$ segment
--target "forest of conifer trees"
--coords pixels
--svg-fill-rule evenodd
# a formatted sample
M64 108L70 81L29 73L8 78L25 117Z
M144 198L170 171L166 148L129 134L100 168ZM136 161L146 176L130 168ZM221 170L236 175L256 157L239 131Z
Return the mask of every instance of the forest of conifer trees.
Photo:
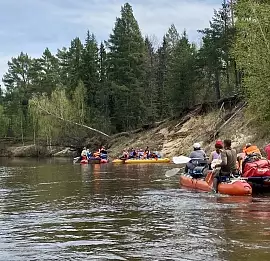
M186 32L178 32L176 27L172 24L165 33L161 43L156 47L148 36L144 37L134 16L131 5L127 3L123 6L108 40L98 43L94 34L88 31L84 39L75 38L71 41L70 46L59 48L55 56L47 47L40 58L32 58L27 54L22 52L8 63L8 70L2 79L6 89L0 92L0 137L19 137L23 139L44 139L48 141L71 137L85 136L89 135L89 129L79 127L71 122L93 127L109 135L137 128L144 124L162 120L179 114L184 110L202 102L213 101L234 95L241 95L246 99L253 114L261 123L269 126L270 118L269 86L270 72L270 41L269 22L270 5L267 1L239 0L222 3L221 8L215 12L208 28L201 28L199 32L203 38L199 47L190 41Z

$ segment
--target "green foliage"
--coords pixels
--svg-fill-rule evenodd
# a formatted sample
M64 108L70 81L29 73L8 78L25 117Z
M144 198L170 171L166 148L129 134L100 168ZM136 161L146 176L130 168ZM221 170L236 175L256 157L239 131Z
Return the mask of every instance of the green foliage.
M232 23L231 6L225 3L220 10L214 12L213 20L210 23L210 27L203 30L199 30L203 35L203 40L201 49L199 51L199 65L207 87L207 96L213 98L219 99L223 96L229 96L236 91L235 66L234 58L231 56L230 51L234 42L235 30Z
M1 104L0 107L0 137L5 137L7 133L9 124L9 118L5 115L3 106Z
M108 78L111 83L111 98L113 109L110 115L112 123L115 127L117 131L121 131L134 128L142 121L143 114L142 93L142 78L144 74L144 58L145 48L143 39L137 22L133 15L132 7L128 4L125 4L121 9L121 17L116 19L115 27L107 43L107 46L110 51L107 56L108 60Z
M83 42L77 37L71 41L70 46L59 49L54 56L47 47L40 58L34 59L23 53L8 63L8 70L3 79L6 89L5 94L0 93L1 135L21 137L45 138L49 142L53 139L61 139L65 137L75 137L87 135L87 132L69 121L90 126L110 134L122 131L127 131L158 120L177 115L198 103L213 101L245 91L250 108L262 122L270 121L268 94L269 76L269 3L265 1L257 2L245 0L238 0L235 7L236 28L231 5L225 3L215 12L209 27L199 31L203 34L200 48L190 41L186 33L180 34L173 23L164 35L161 43L157 46L147 37L143 38L138 24L134 16L131 5L127 3L121 7L121 12L107 41L98 44L95 35L88 31Z
M183 109L188 108L193 106L195 102L195 89L196 73L195 69L196 63L196 51L195 47L191 44L190 45L189 41L185 31L181 38L177 42L173 48L169 62L168 79L168 84L170 87L170 103L172 107L172 115L174 111L180 111Z
M63 137L70 134L75 131L73 124L68 121L84 124L85 123L87 107L85 103L86 90L82 82L79 83L74 92L72 100L68 98L65 89L61 88L56 88L52 93L50 97L48 95L44 94L38 97L33 97L30 101L30 110L33 121L35 125L36 136L45 137L51 139L59 137Z
M245 89L245 93L248 101L250 113L262 124L268 128L270 123L270 103L269 99L270 91L270 33L269 29L270 19L269 12L270 14L270 5L268 1L261 1L260 3L253 1L239 0L235 7L235 12L237 16L236 26L237 32L237 36L234 49L234 53L239 68L244 71L244 75L243 84Z

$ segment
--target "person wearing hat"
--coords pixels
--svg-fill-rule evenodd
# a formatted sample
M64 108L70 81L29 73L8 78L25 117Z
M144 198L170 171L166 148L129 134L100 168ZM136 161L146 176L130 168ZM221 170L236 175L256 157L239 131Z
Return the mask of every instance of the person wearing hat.
M225 177L230 177L231 174L236 175L237 173L237 164L236 166L237 158L237 154L235 149L231 148L231 140L224 140L224 150L222 150L221 155L221 163L215 165L215 168L220 168L220 171L214 171L215 177L214 176L213 187L214 192L218 192L218 185L222 176Z
M201 148L201 147L200 143L194 143L193 146L193 150L189 156L189 158L191 158L190 162L188 162L185 169L185 170L187 174L189 169L192 170L196 167L195 166L193 162L195 162L191 159L201 160L205 160L206 158L206 153Z
M209 163L211 164L213 160L221 160L221 152L223 148L223 142L221 140L217 140L215 144L215 151L211 152L209 159Z

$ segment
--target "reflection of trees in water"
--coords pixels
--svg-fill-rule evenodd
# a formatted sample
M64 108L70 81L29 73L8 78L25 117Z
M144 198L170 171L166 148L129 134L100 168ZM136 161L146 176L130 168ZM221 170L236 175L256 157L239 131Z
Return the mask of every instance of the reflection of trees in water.
M268 251L270 219L268 199L252 199L248 197L214 197L206 193L197 193L175 189L178 183L175 178L176 186L171 185L170 190L165 190L167 184L162 166L138 165L127 165L97 164L93 165L65 164L32 164L28 166L11 168L1 178L2 187L7 189L0 203L4 213L8 213L9 219L6 224L15 227L9 230L10 237L18 238L18 233L26 241L34 236L36 242L53 242L74 244L72 242L79 241L75 251L95 250L97 246L91 245L91 241L100 242L99 249L119 249L128 253L140 256L142 252L150 256L177 256L179 251L179 260L202 256L202 260L224 260L229 261L250 260L268 260ZM81 240L90 243L86 246L80 245ZM17 221L22 224L17 226ZM174 180L170 179L172 184Z
M237 205L225 210L220 210L224 212L220 226L224 228L224 237L227 242L225 247L226 251L222 253L226 260L232 261L245 260L251 261L256 260L265 261L269 261L270 253L270 248L269 244L270 240L270 204L269 200L253 200L249 198L240 198L232 200L231 204L238 203ZM224 197L225 203L230 203L230 199ZM221 199L220 203L224 203Z

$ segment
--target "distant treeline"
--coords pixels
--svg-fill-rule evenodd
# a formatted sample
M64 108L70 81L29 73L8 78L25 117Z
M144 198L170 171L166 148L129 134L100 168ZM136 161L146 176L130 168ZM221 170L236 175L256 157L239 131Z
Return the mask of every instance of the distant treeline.
M40 58L32 58L23 52L8 63L8 70L3 79L7 92L0 94L0 137L23 137L43 138L48 140L72 137L86 136L88 131L69 122L90 126L109 134L126 131L137 128L143 125L177 115L182 111L199 103L218 100L225 97L240 94L247 100L253 116L260 120L261 124L269 124L270 118L270 33L269 29L270 19L270 7L268 1L238 0L237 2L223 3L220 9L215 12L208 28L200 30L202 41L200 47L190 42L185 31L179 33L173 24L169 27L157 49L149 37L143 37L130 4L126 3L121 9L120 17L116 19L114 28L107 41L98 43L94 34L88 31L83 42L78 38L72 40L69 47L60 48L54 56L47 47Z

